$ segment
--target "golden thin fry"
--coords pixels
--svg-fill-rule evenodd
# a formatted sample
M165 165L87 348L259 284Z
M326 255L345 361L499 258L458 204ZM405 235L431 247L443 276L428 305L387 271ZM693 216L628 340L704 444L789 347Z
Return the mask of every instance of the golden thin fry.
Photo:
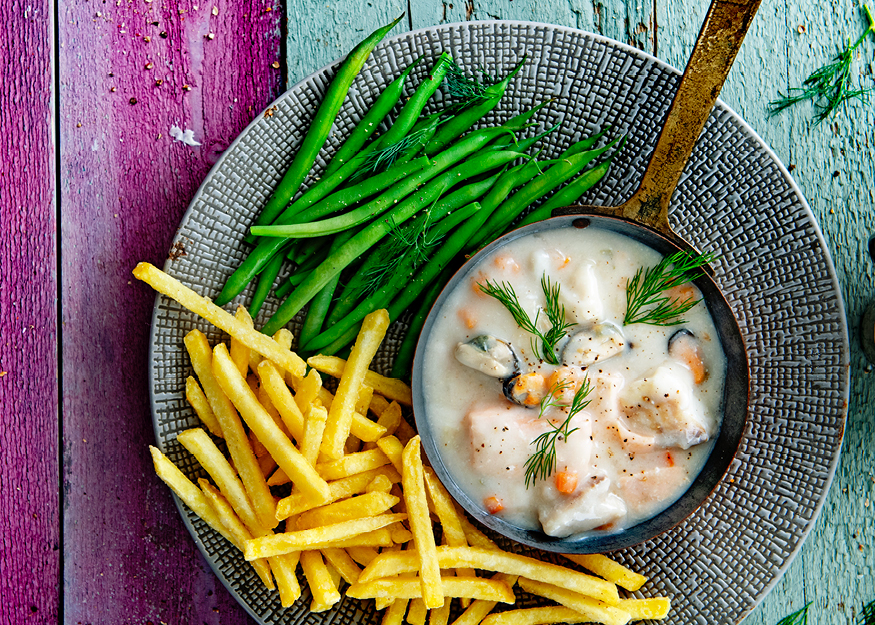
M313 603L310 611L324 611L329 609L336 603L340 601L341 596L331 577L320 552L316 551L303 551L300 557L300 563L310 588L313 598Z
M467 547L468 543L460 519L453 502L447 490L439 480L431 467L424 467L424 474L425 482L429 496L439 520L443 531L443 537L446 544L453 547ZM464 568L457 571L458 576L468 577L476 575L473 570Z
M278 410L274 405L267 391L259 380L259 386L256 395L259 402L265 410L271 417L276 425L283 433L286 437L291 439L292 436L281 417Z
M267 528L275 527L276 523L269 515L275 508L274 499L270 492L239 417L231 401L225 394L215 377L212 366L213 352L204 334L198 330L193 330L186 335L184 342L191 358L193 367L204 388L205 393L221 426L231 459L257 515L261 526ZM222 491L248 525L248 521L237 507L238 502L222 489Z
M293 342L293 334L286 328L282 328L273 335L273 338L277 343L280 347L286 350L290 350Z
M349 434L359 392L365 380L365 375L390 323L388 313L384 308L368 314L363 321L362 326L340 379L336 394L329 410L329 417L323 441L322 452L331 459L340 459L344 453L344 444Z
M400 380L383 376L372 371L368 371L365 375L364 383L373 388L374 392L390 400L394 400L408 406L412 406L412 392L409 386ZM307 363L313 368L323 373L339 378L343 375L347 362L340 358L332 356L317 355L308 359Z
M370 547L363 547L351 547L346 549L347 553L358 563L366 567L371 562L378 557L379 553L374 549Z
M464 530L467 542L470 546L477 547L489 550L501 550L496 543L495 543L469 521L465 515L456 507L459 520Z
M303 437L305 420L304 415L288 388L282 375L270 361L264 360L258 366L257 371L262 387L279 414L288 431L296 441L301 441Z
M383 548L392 546L394 544L391 538L391 534L388 528L384 527L379 529L367 532L348 538L342 538L309 544L305 547L297 548L287 553L292 554L305 550L320 550L332 548L337 548L344 549L356 547L360 547ZM285 534L275 534L275 536L282 536Z
M402 457L404 446L399 439L394 436L385 436L376 441L377 447L382 451L392 464L399 472L403 472L401 467L403 466Z
M391 603L385 613L381 625L401 625L408 605L408 600L397 599Z
M596 615L578 612L569 608L558 606L543 607L513 610L490 615L482 621L482 625L550 625L556 623L602 623Z
M221 492L227 499L243 522L253 535L260 535L264 533L265 528L257 514L240 480L227 460L206 432L198 427L178 434L177 441L185 447L198 461L218 486Z
M421 595L427 608L432 609L443 606L445 592L441 592L441 579L434 537L428 510L420 450L420 440L418 436L412 439L403 450L403 460L402 481L404 500L410 517L409 524L414 538L415 552L406 552L418 560L421 583Z
M222 432L221 427L212 409L206 396L197 381L193 376L189 376L186 381L186 399L192 407L200 420L208 429L212 434L218 437L222 437Z
M395 436L405 445L416 435L416 431L412 428L408 422L402 417L395 432Z
M451 576L440 579L438 588L442 588L443 597L465 597L513 604L515 597L509 586L501 581L476 578L464 578ZM347 595L354 598L363 599L369 599L379 597L391 597L405 599L412 599L421 597L422 591L422 585L419 578L411 577L396 577L398 578L381 579L368 582L360 582L347 588Z
M147 283L156 290L173 299L187 309L199 315L264 356L277 363L284 369L299 379L305 374L306 365L300 357L278 345L273 339L249 327L226 311L212 303L209 299L199 295L175 279L148 263L140 262L132 272L135 277Z
M372 492L327 505L301 514L298 519L297 529L301 530L344 522L359 518L378 515L384 513L398 503L399 498L386 493Z
M322 548L327 543L357 536L364 533L379 529L406 518L404 514L386 514L374 517L359 519L311 529L283 533L253 539L246 543L244 552L247 560L253 559L308 549Z
M317 503L325 503L329 498L328 485L316 472L266 412L234 366L226 348L222 343L214 348L213 368L220 385L240 412L245 421L267 448L274 459L305 496ZM275 507L270 513L275 516Z
M495 608L498 602L480 600L473 601L452 625L479 625L482 620ZM491 579L503 581L512 589L517 581L517 576L508 575L503 573L497 573Z
M312 406L309 410L306 418L304 436L301 446L301 450L302 454L311 466L316 467L320 449L328 416L327 410L321 406Z
M421 597L418 597L410 600L406 621L410 625L424 625L428 614L428 611ZM445 601L445 605L449 604L450 602ZM381 597L377 597L377 599L381 599Z
M242 376L246 376L249 368L250 356L250 348L235 337L231 337L229 351L232 359L240 372ZM254 324L252 319L247 310L242 305L238 305L235 315L236 319L244 323L250 328L254 328Z
M522 589L532 594L547 598L575 611L586 615L593 621L607 625L626 625L630 619L630 613L620 608L611 606L592 598L570 590L541 582L520 578L518 583Z
M356 453L362 450L362 441L353 435L350 435L346 440L344 447L344 455Z
M591 571L597 575L630 591L636 591L647 581L646 577L637 573L601 554L562 554L568 559Z
M622 599L618 607L629 612L633 621L649 619L654 620L660 620L666 618L670 610L671 604L670 599L666 597L655 597L643 599Z
M328 548L321 550L324 557L337 571L347 583L352 584L357 583L361 569L344 549L338 548Z
M149 446L155 470L159 478L168 485L171 489L196 515L233 544L235 539L225 528L218 514L201 491L159 450L153 446Z
M378 417L382 415L385 410L390 404L389 400L380 395L376 394L372 397L372 399L368 409Z
M429 618L429 625L447 625L450 614L451 606L451 601L446 601L444 605L440 608L430 611Z
M355 406L354 411L364 415L366 415L374 393L373 388L365 384L363 384L359 390L358 397Z
M403 544L407 543L413 539L413 534L399 524L397 524L390 527L389 529L392 540L395 544Z
M299 553L292 553L290 554L275 556L269 559L276 581L280 596L281 604L284 607L289 607L293 605L301 595L301 589L295 571L299 561Z
M389 464L389 458L379 449L373 449L368 451L352 453L344 456L338 460L317 464L316 471L327 480L335 480L375 469L382 466Z
M316 369L312 369L303 380L298 387L295 394L295 400L300 411L305 415L310 408L320 396L323 392L321 377Z
M272 474L278 467L276 463L269 454L257 459L258 463L264 477L266 478Z
M365 442L373 442L385 435L386 431L384 427L372 421L362 414L355 412L352 418L352 422L350 428L350 435L354 436ZM330 392L323 388L319 392L319 399L326 408L330 410L334 397Z
M455 547L441 546L436 549L439 568L444 569L473 568L489 571L501 572L551 584L587 595L601 600L615 606L620 599L615 585L601 579L576 571L516 554L501 551L472 547ZM414 552L391 552L382 554L364 570L359 583L396 575L401 575L418 570L419 561Z
M247 529L234 511L232 507L221 493L205 479L201 478L199 484L202 491L218 514L223 525L234 538L231 542L239 548L248 540L252 538L252 534ZM275 587L270 568L266 559L260 559L250 562L257 574L267 588L274 589Z
M401 482L401 477L395 469L387 466L376 469L331 482L329 482L329 499L326 503L331 503L364 492L369 484L379 475L383 475L394 483ZM278 502L276 514L277 519L281 520L317 507L299 493L294 493Z
M389 493L392 488L392 481L388 479L385 475L379 475L370 482L366 488L366 492L382 492Z

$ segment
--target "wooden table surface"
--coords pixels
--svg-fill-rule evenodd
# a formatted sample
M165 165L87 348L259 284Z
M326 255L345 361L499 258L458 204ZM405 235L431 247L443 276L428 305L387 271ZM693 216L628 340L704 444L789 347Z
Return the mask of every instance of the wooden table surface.
M0 7L7 42L0 57L4 88L0 94L0 121L3 161L0 188L0 602L0 624L237 624L251 621L212 574L183 527L167 488L153 475L147 445L153 441L146 372L147 341L154 294L129 274L139 259L162 265L176 226L204 176L236 135L289 85L345 52L375 26L408 11L397 32L448 22L500 18L548 22L597 32L632 44L682 68L698 31L708 0L290 0L284 5L262 0L6 0ZM800 553L777 586L744 623L769 625L811 600L813 623L854 623L861 604L875 598L875 374L869 372L859 346L858 324L865 306L875 300L875 271L866 249L875 228L874 104L855 103L832 121L812 128L809 105L767 120L767 101L831 57L848 37L856 38L866 24L856 2L833 0L764 0L722 96L771 146L796 177L825 234L841 281L851 332L851 396L842 459L822 513ZM875 37L862 45L856 67L871 86L875 67ZM193 130L198 146L185 145L169 136L172 125Z

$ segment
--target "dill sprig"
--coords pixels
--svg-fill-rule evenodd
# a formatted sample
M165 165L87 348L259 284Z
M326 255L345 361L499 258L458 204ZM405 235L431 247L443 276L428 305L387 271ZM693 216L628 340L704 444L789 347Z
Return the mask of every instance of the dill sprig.
M776 625L807 625L808 610L810 605L810 601L800 609L782 618Z
M447 94L455 98L462 100L467 104L477 100L486 97L486 89L497 81L490 75L481 67L480 72L485 78L484 82L479 81L476 77L467 77L464 71L455 61L451 61L448 72L445 76L446 88Z
M854 53L870 33L875 33L875 18L867 4L862 7L869 21L869 26L853 45L848 41L844 49L829 63L815 70L806 78L801 87L790 88L786 95L779 92L779 98L769 103L769 116L771 117L797 103L808 100L812 101L816 110L815 117L815 126L826 120L837 111L840 106L852 99L866 96L871 89L861 88L855 89L850 86L852 64Z
M690 297L683 299L663 295L664 291L692 281L704 274L697 269L714 261L717 255L710 253L699 255L683 250L662 259L656 266L646 269L640 267L626 287L626 298L627 304L623 324L643 323L652 325L671 326L686 323L682 316L696 305L700 300Z
M392 222L390 233L391 241L384 256L387 259L366 272L366 282L363 290L365 298L375 292L385 284L388 277L393 276L400 267L413 259L412 270L428 262L434 249L443 238L431 232L431 209L424 211L420 219L414 221L411 228L405 229Z
M372 152L367 156L355 174L356 177L369 173L387 169L410 150L419 148L433 129L428 125L405 136L393 143Z
M556 345L566 336L568 329L577 324L565 322L565 307L559 303L560 284L552 284L546 273L542 275L541 284L545 296L546 304L545 308L538 310L533 321L522 307L512 285L506 282L492 282L487 279L485 284L477 283L481 291L497 300L508 309L518 326L540 340L540 345L534 337L531 342L532 351L537 358L551 364L556 365L560 364L556 351ZM551 326L546 332L540 330L538 326L541 310L545 312Z
M875 625L875 599L864 606L860 614L860 618L859 625Z
M593 391L589 380L586 376L581 386L576 392L563 422L557 426L552 420L547 419L550 429L536 437L532 443L535 447L535 451L527 460L525 464L525 484L527 489L541 479L548 479L556 469L557 458L556 445L560 441L565 442L571 434L580 428L570 428L572 419L592 402L586 397ZM560 407L556 397L571 385L571 381L560 381L554 385L540 403L539 419L543 417L548 409L552 407Z

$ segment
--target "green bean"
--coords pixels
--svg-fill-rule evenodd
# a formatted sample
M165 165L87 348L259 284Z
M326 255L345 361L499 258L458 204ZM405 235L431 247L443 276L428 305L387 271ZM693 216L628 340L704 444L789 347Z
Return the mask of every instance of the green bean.
M618 140L598 149L585 151L561 158L558 163L552 166L543 174L528 184L502 205L492 216L491 225L486 234L485 240L497 238L507 226L499 226L507 222L507 217L512 214L518 215L522 207L527 207L533 202L542 197L569 179L575 176L593 160L614 146ZM580 144L576 144L565 153L578 148Z
M600 180L608 171L610 164L610 158L577 177L565 187L555 193L550 199L524 218L517 227L522 227L550 217L554 209L574 204L580 197Z
M272 334L289 322L294 316L328 281L381 239L394 227L410 218L419 210L429 204L447 188L464 179L501 166L520 155L513 152L484 153L481 158L467 161L435 178L409 197L401 201L381 218L373 221L354 236L339 250L328 258L283 302L264 328L264 332ZM459 146L467 143L467 149L473 152L497 133L506 131L502 126L472 133L465 139L457 143L443 154L451 150L459 150Z
M252 317L256 317L260 310L281 269L284 258L283 254L279 253L274 256L259 275L259 279L249 307L249 312Z
M250 231L256 236L305 238L340 232L351 227L367 222L380 215L424 183L428 182L462 159L472 154L486 142L486 137L491 138L507 131L502 127L483 129L470 134L446 150L435 156L430 167L417 174L410 176L385 192L377 198L343 215L315 222L274 226L253 226ZM506 152L495 152L492 154L506 154Z
M257 225L271 223L297 192L325 142L346 95L354 79L358 74L374 48L395 25L402 19L403 15L388 25L378 29L355 47L346 58L335 75L293 161L256 221Z
M368 111L335 154L325 169L323 175L328 175L332 173L356 154L364 145L368 139L378 128L379 123L389 114L401 97L406 79L415 66L423 59L424 55L418 58L411 64L391 83L379 95Z
M440 222L451 211L481 196L489 190L501 176L500 172L481 181L466 185L442 198L427 211L399 227L398 237L394 237L384 240L370 253L345 286L336 304L326 319L326 325L331 326L354 309L358 302L366 295L379 267L387 265L397 256L397 238L408 239L424 229L426 218L433 224Z
M355 310L303 346L306 351L318 351L331 355L355 339L362 321L368 314L387 305L415 273L417 258L415 254L408 254L394 273L393 278L385 283L382 287L358 305ZM434 226L434 236L439 239L443 238L448 232L472 216L481 208L479 203L474 202L457 209Z
M399 347L390 372L390 377L409 379L410 373L419 336L430 311L446 284L452 276L453 272L446 268L430 286L422 298L419 306L411 319L406 333Z
M293 259L296 265L301 266L305 261L316 253L321 249L330 245L331 237L319 237L305 240L301 240L301 244L298 248L298 252Z
M319 334L321 330L329 307L333 298L340 277L338 273L327 283L311 302L299 336L299 345L303 345ZM350 238L354 232L350 231L338 235L331 244L329 254L336 251Z
M486 88L481 98L471 106L459 113L440 127L438 131L425 147L425 154L431 155L442 150L454 140L468 130L499 103L510 81L519 71L526 61L527 56L523 56L521 60L503 80Z
M419 171L429 163L428 159L420 161L403 164L371 177L352 188L340 190L331 195L321 193L330 186L321 187L322 191L314 187L305 194L277 219L277 223L293 223L297 220L296 215L304 210L304 204L317 210L321 199L328 205L349 205L375 194L413 173ZM282 246L284 239L263 237L242 263L229 278L215 301L217 305L223 305L238 295L258 272ZM344 171L358 165L354 162L349 162L332 175L334 179L332 189L339 185L344 174L348 177L352 173ZM290 210L301 205L297 213ZM358 154L353 161L359 159Z

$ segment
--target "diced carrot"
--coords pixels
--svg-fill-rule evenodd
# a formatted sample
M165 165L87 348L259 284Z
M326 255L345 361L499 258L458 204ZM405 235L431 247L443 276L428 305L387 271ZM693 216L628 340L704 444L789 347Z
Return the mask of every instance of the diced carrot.
M484 506L489 514L495 514L502 511L504 508L502 501L496 496L492 496L484 499Z
M486 285L486 281L490 278L481 271L479 271L476 278L472 279L471 283L471 287L474 293L479 296L486 297L490 297L484 293L480 285Z
M462 308L457 312L459 317L465 324L468 329L472 329L476 326L477 322L476 317L472 311L466 308Z
M503 271L510 271L516 273L520 272L520 267L513 257L502 254L495 257L493 261L494 265L499 269Z
M573 493L577 486L578 482L578 475L576 472L564 471L556 472L555 479L555 484L557 489L560 493L567 494Z
M571 258L569 256L565 256L563 260L562 258L561 261L558 267L560 270L564 268L571 262Z

